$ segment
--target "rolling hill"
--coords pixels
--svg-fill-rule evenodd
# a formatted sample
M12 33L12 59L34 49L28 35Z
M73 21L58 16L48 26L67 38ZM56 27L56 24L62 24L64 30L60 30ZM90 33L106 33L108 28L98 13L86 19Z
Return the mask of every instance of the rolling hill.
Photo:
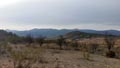
M3 41L11 37L17 37L17 35L16 35L11 32L7 32L3 30L0 30L0 41Z
M88 33L77 31L73 31L71 32L70 32L64 35L65 38L72 39L76 39L87 38L100 37L106 36L101 34Z
M45 36L49 38L56 37L60 35L64 35L70 32L77 31L78 31L86 33L99 34L105 35L106 33L111 35L120 36L120 31L116 30L106 30L100 31L94 30L80 29L82 30L78 29L77 30L75 29L60 29L62 30L54 29L34 29L30 30L21 31L13 30L7 30L5 31L14 33L19 36L26 36L30 34L31 35L34 37L39 37L41 34L41 36Z

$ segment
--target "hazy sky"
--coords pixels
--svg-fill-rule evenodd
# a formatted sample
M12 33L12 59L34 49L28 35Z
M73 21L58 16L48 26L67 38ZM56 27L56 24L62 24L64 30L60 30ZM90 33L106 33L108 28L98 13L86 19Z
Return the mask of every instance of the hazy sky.
M4 0L0 0L0 28L3 29L13 29L22 30L36 28L55 28L59 29L66 28L73 29L71 28L86 29L93 29L97 30L110 29L115 29L120 30L120 0Z

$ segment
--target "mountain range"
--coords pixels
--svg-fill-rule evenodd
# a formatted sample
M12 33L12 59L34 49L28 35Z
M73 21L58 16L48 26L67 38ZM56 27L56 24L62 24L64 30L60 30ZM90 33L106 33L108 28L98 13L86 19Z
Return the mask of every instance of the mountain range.
M23 36L32 35L34 37L44 36L50 38L55 37L60 35L64 35L70 32L72 32L77 31L86 33L99 34L105 35L106 34L118 36L120 36L120 31L116 30L103 30L99 31L97 30L83 29L60 29L62 30L54 29L32 29L30 30L19 31L17 30L6 30L7 32L11 32L19 36Z

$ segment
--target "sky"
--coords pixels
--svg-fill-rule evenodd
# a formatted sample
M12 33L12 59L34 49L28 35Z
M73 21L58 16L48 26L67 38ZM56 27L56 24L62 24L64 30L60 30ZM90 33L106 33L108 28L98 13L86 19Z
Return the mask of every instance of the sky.
M106 30L111 29L120 30L120 0L0 0L0 29L4 29L21 30L27 30L35 28L47 28L64 29L87 29L102 30Z

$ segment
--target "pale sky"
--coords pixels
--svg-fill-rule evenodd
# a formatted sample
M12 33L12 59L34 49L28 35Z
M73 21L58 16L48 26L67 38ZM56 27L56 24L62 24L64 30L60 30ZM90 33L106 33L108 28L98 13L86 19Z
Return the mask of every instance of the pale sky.
M72 29L76 28L79 29L89 29L102 30L113 29L120 30L120 0L0 0L0 29L8 29L19 30L23 30L35 28L50 28L65 29L63 28Z

